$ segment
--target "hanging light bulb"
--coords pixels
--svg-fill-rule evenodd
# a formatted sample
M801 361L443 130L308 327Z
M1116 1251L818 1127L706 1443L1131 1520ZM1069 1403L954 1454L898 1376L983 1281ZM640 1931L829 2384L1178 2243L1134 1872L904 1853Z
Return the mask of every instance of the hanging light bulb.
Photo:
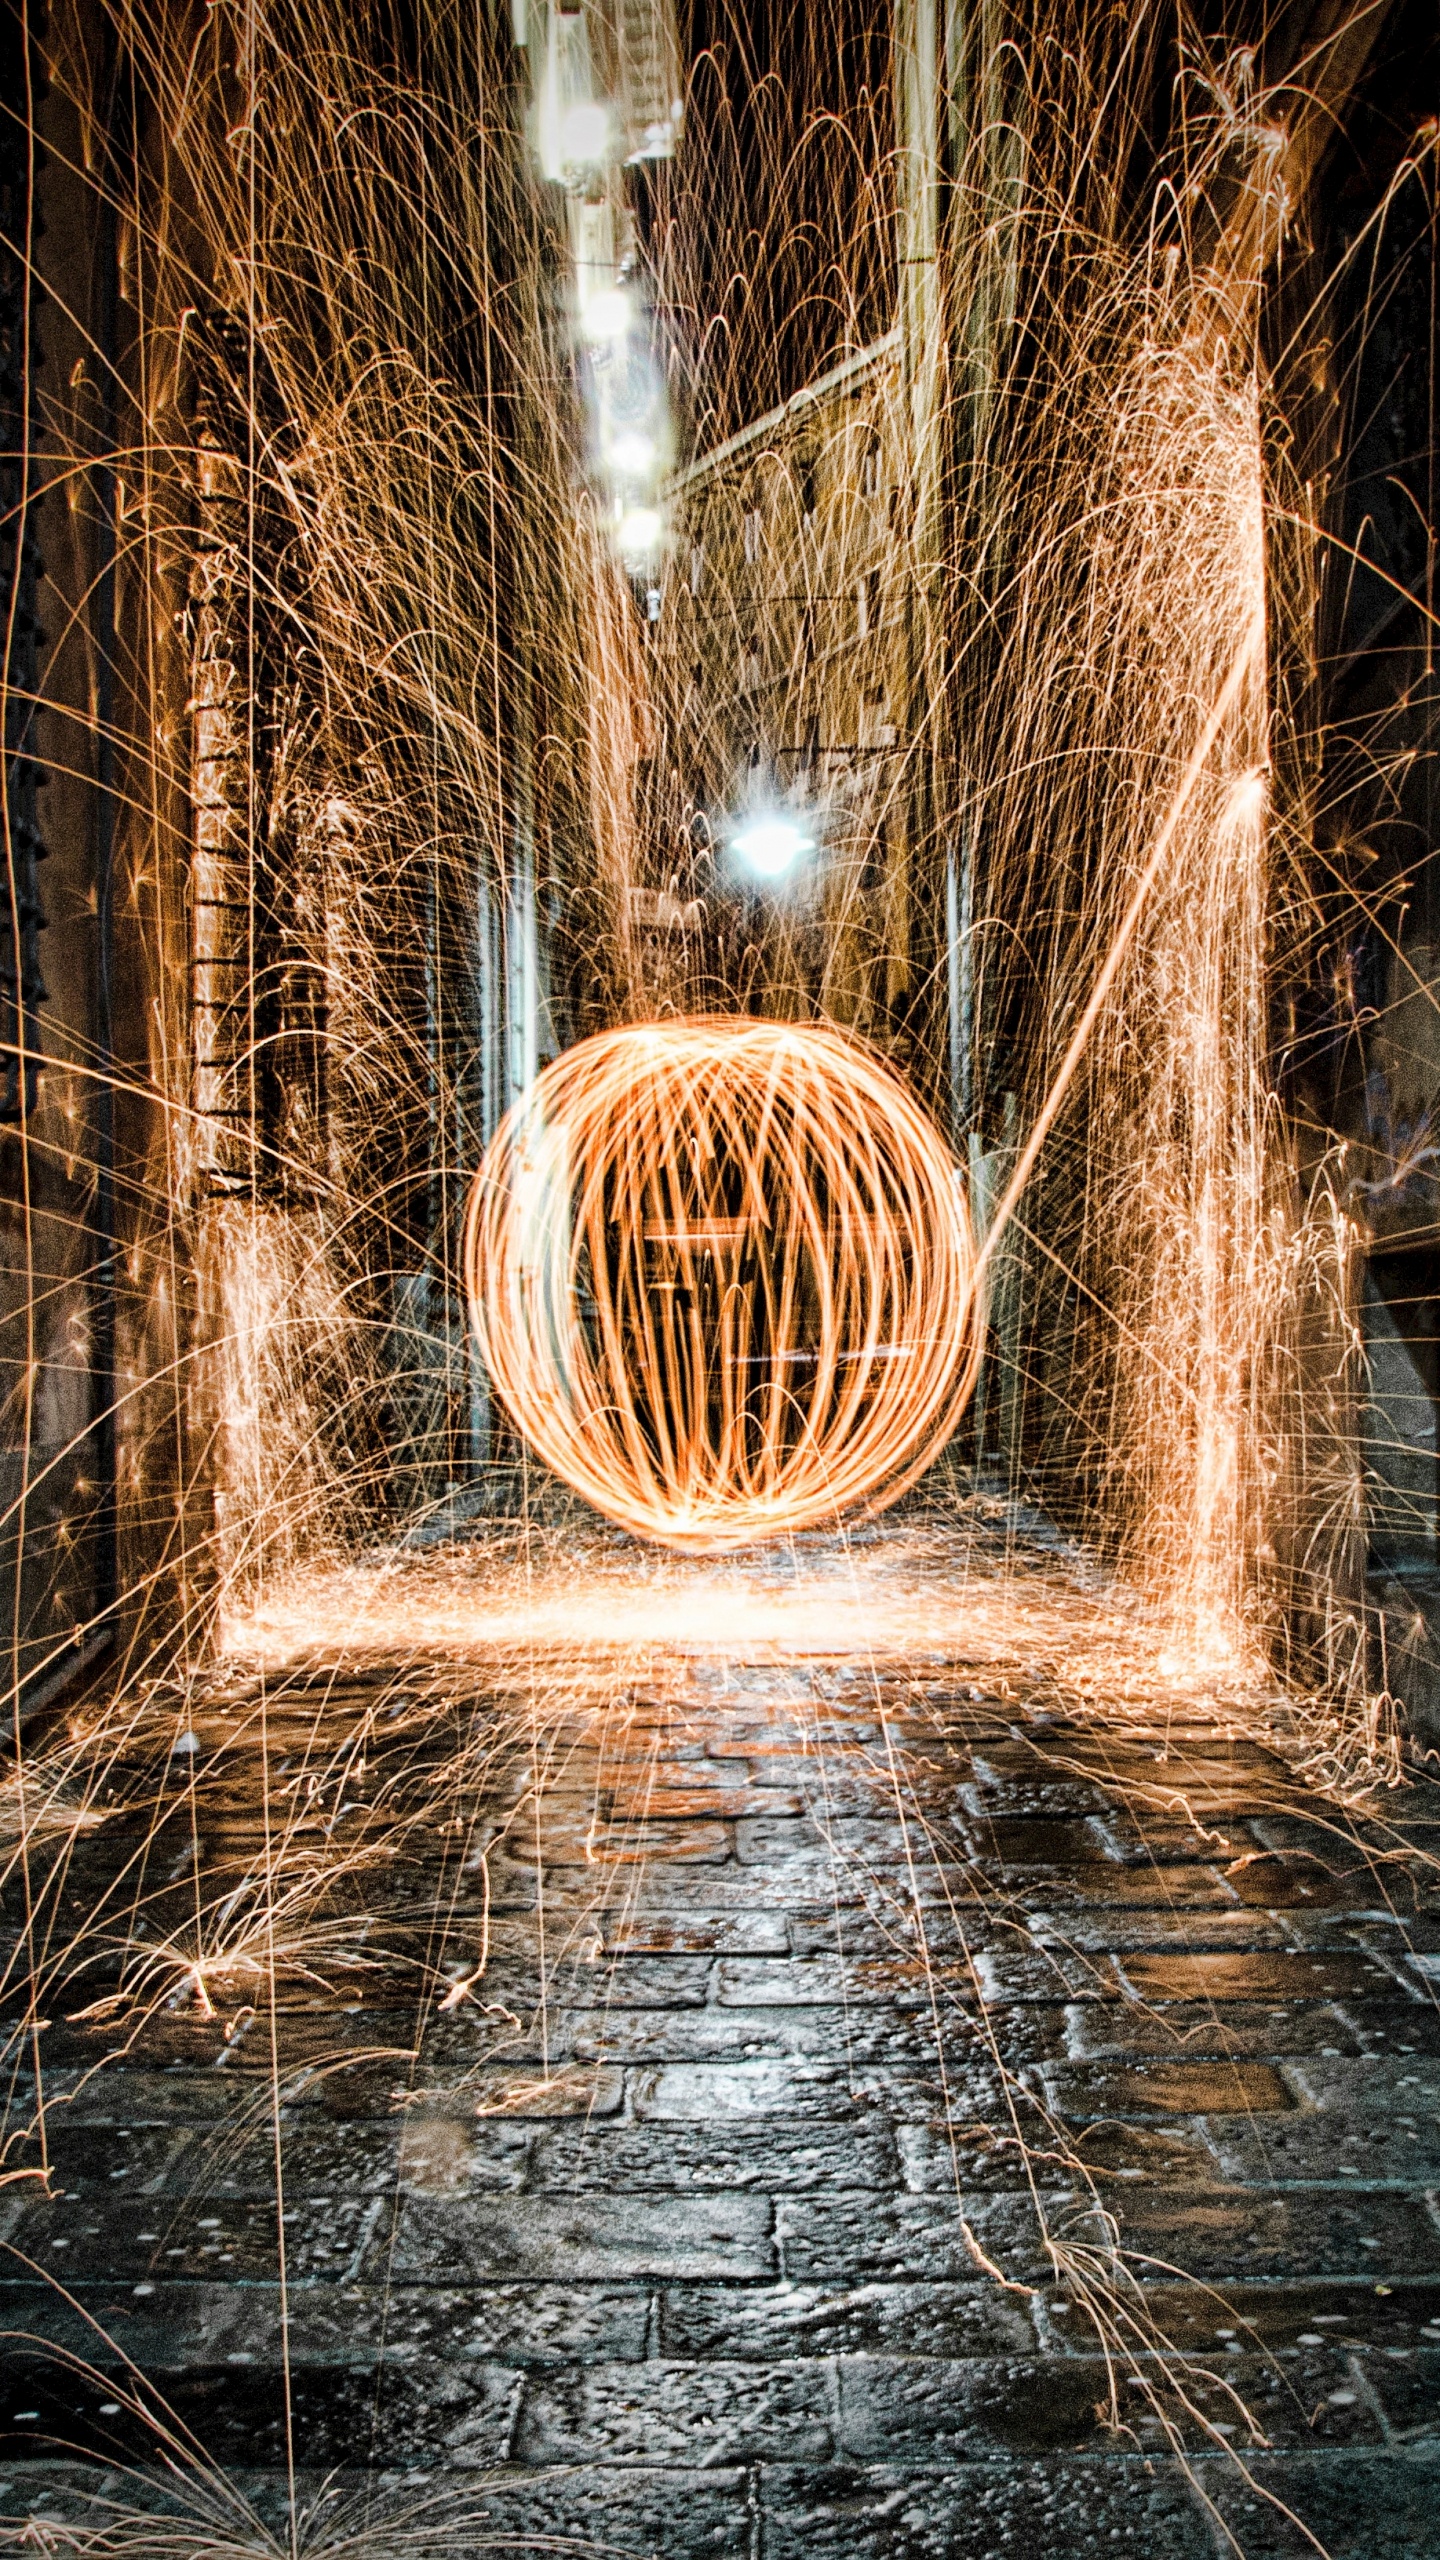
M619 524L619 542L622 553L628 558L642 560L651 556L658 548L663 530L662 519L658 511L652 508L636 507L626 511Z
M581 325L586 337L595 343L622 339L629 330L633 314L630 297L618 288L605 288L589 297L584 303L581 314Z
M563 115L560 127L560 153L563 164L573 167L591 167L602 163L607 156L611 129L610 112L604 104L588 101L572 104Z
M734 849L751 870L763 877L778 878L787 873L802 853L813 849L814 839L793 822L777 813L767 812L758 816L731 838Z
M656 448L651 438L639 432L629 431L616 438L611 448L610 459L613 468L624 475L632 477L644 475L656 460Z

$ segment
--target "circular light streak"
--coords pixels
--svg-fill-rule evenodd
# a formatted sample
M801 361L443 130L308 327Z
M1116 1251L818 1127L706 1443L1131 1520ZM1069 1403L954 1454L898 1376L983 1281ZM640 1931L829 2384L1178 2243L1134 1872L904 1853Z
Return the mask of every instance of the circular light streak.
M875 1054L831 1029L742 1018L703 1018L621 1028L583 1042L548 1066L500 1125L472 1188L465 1233L465 1275L480 1345L502 1405L538 1454L601 1512L641 1535L679 1548L714 1549L762 1540L884 1506L912 1484L952 1431L973 1386L978 1346L973 1244L957 1166L908 1089Z

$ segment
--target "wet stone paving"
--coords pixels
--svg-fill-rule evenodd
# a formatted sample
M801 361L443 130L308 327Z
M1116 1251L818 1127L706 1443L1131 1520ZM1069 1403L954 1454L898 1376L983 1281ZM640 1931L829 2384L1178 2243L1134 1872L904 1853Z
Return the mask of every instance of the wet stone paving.
M31 1848L47 1962L41 2028L9 2046L9 2125L33 2115L34 2048L43 2062L45 2148L12 2144L0 2206L4 2289L0 2519L85 2517L93 2495L156 2497L163 2425L184 2471L216 2465L272 2523L286 2494L287 2418L302 2499L368 2478L396 2498L458 2488L489 2531L679 2560L843 2560L1014 2552L1419 2554L1440 2548L1440 1905L1427 1879L1436 1803L1423 1783L1350 1817L1192 1698L1110 1715L993 1656L972 1663L674 1658L591 1688L334 1664L220 1684L182 1733L160 1704L113 1747L103 1821ZM4 1901L11 1948L24 1930L15 1871ZM220 1950L185 1977L184 1946Z

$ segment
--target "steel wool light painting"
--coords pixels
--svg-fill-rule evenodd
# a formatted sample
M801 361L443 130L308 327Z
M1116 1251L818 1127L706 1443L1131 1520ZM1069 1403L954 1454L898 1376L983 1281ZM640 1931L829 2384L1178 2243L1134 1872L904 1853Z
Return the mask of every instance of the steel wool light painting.
M952 1431L973 1386L978 1342L973 1240L953 1158L913 1097L877 1056L830 1028L744 1018L700 1018L620 1028L585 1041L548 1066L499 1127L474 1184L466 1228L466 1276L480 1344L503 1406L538 1454L600 1511L634 1532L677 1548L717 1550L882 1508L912 1484Z

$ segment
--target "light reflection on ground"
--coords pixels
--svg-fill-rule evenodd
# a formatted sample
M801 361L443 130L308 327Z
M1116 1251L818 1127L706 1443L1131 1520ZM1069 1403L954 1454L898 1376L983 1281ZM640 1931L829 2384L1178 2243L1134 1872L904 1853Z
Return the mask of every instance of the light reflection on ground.
M1274 1703L1273 1684L1233 1649L1227 1661L1164 1622L1029 1515L1021 1538L1000 1505L996 1517L919 1514L884 1527L710 1559L676 1557L596 1526L557 1531L494 1526L429 1552L393 1550L357 1563L297 1572L230 1608L223 1629L230 1661L263 1669L450 1658L525 1677L652 1676L678 1661L755 1664L842 1659L855 1671L967 1667L1060 1688L1070 1700L1122 1705L1183 1693L1212 1707L1259 1714Z

